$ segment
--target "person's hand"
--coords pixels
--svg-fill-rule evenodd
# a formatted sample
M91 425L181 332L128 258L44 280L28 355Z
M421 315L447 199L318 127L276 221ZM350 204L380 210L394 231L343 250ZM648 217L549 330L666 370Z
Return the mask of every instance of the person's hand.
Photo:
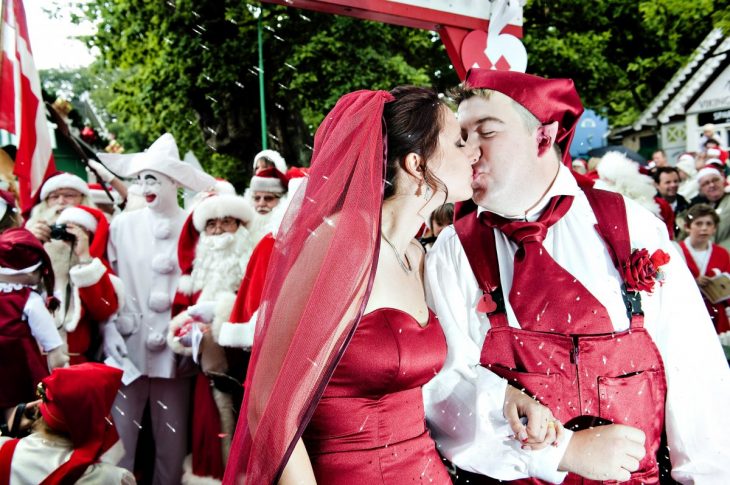
M116 176L110 171L102 164L97 161L93 160L89 160L89 166L94 169L103 182L110 183Z
M75 236L75 240L73 243L73 248L74 252L82 262L88 262L91 258L89 251L89 237L85 229L73 223L68 223L66 227L67 232Z
M39 220L27 225L26 224L26 229L32 233L39 240L44 243L50 241L51 231L50 227L45 220Z
M187 311L190 316L204 323L210 323L214 320L216 303L217 302L209 300L199 302L192 306L188 307Z
M128 352L127 346L123 338L117 329L115 324L112 320L102 326L103 344L103 349L105 354L115 359L120 364L122 363Z
M709 277L705 276L701 276L695 279L698 286L703 287L707 286L710 282L711 280Z
M560 465L559 469L577 474L587 479L607 481L626 481L630 479L631 472L638 470L641 459L645 456L646 452L644 445L645 439L645 433L639 429L624 425L612 424L611 425L599 426L574 432Z
M550 409L546 407L528 395L508 384L505 396L503 413L510 425L515 437L522 442L524 449L533 450L538 450L550 445L557 445L563 435L563 426L553 415ZM527 418L527 425L523 424L521 417Z
M48 365L50 370L54 369L68 366L70 359L67 350L66 345L61 345L48 352L47 357Z

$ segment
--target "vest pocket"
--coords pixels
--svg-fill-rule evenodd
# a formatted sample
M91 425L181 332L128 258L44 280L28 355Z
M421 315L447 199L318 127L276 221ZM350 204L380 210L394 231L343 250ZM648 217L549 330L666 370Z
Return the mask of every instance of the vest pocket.
M599 411L600 417L607 419L616 424L621 424L641 429L646 435L646 446L647 454L642 461L638 473L651 471L657 468L656 453L659 446L664 423L664 398L662 370L645 370L615 377L605 376L598 377Z

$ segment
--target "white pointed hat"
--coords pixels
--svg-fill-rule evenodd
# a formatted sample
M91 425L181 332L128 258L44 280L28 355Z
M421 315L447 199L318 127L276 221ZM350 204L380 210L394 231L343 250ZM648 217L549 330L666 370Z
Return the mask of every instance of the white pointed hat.
M180 160L178 148L173 136L169 133L165 133L154 142L146 151L133 154L114 154L98 153L100 160L113 172L122 177L128 178L133 177L145 170L156 171L169 177L184 187L197 191L203 191L215 185L216 181L212 176Z

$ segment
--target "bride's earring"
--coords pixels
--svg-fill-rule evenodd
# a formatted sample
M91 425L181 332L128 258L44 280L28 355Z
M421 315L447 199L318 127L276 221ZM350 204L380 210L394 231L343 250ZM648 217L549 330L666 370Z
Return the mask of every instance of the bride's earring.
M426 185L424 192L424 197L426 200L430 200L432 192L432 190L430 186L428 185Z
M419 183L417 190L415 194L417 197L421 197L421 192L423 184L423 180L422 179ZM428 190L428 186L427 185L426 190Z

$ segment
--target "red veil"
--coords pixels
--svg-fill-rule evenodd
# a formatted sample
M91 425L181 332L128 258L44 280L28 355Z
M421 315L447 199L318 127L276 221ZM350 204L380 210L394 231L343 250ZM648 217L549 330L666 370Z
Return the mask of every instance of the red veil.
M377 263L385 165L384 126L382 120L384 104L394 99L386 91L358 91L342 97L320 126L316 135L310 174L307 182L294 196L279 230L266 281L246 384L246 391L224 479L225 484L271 484L278 480L293 449L308 423L321 395L361 317L368 299Z

